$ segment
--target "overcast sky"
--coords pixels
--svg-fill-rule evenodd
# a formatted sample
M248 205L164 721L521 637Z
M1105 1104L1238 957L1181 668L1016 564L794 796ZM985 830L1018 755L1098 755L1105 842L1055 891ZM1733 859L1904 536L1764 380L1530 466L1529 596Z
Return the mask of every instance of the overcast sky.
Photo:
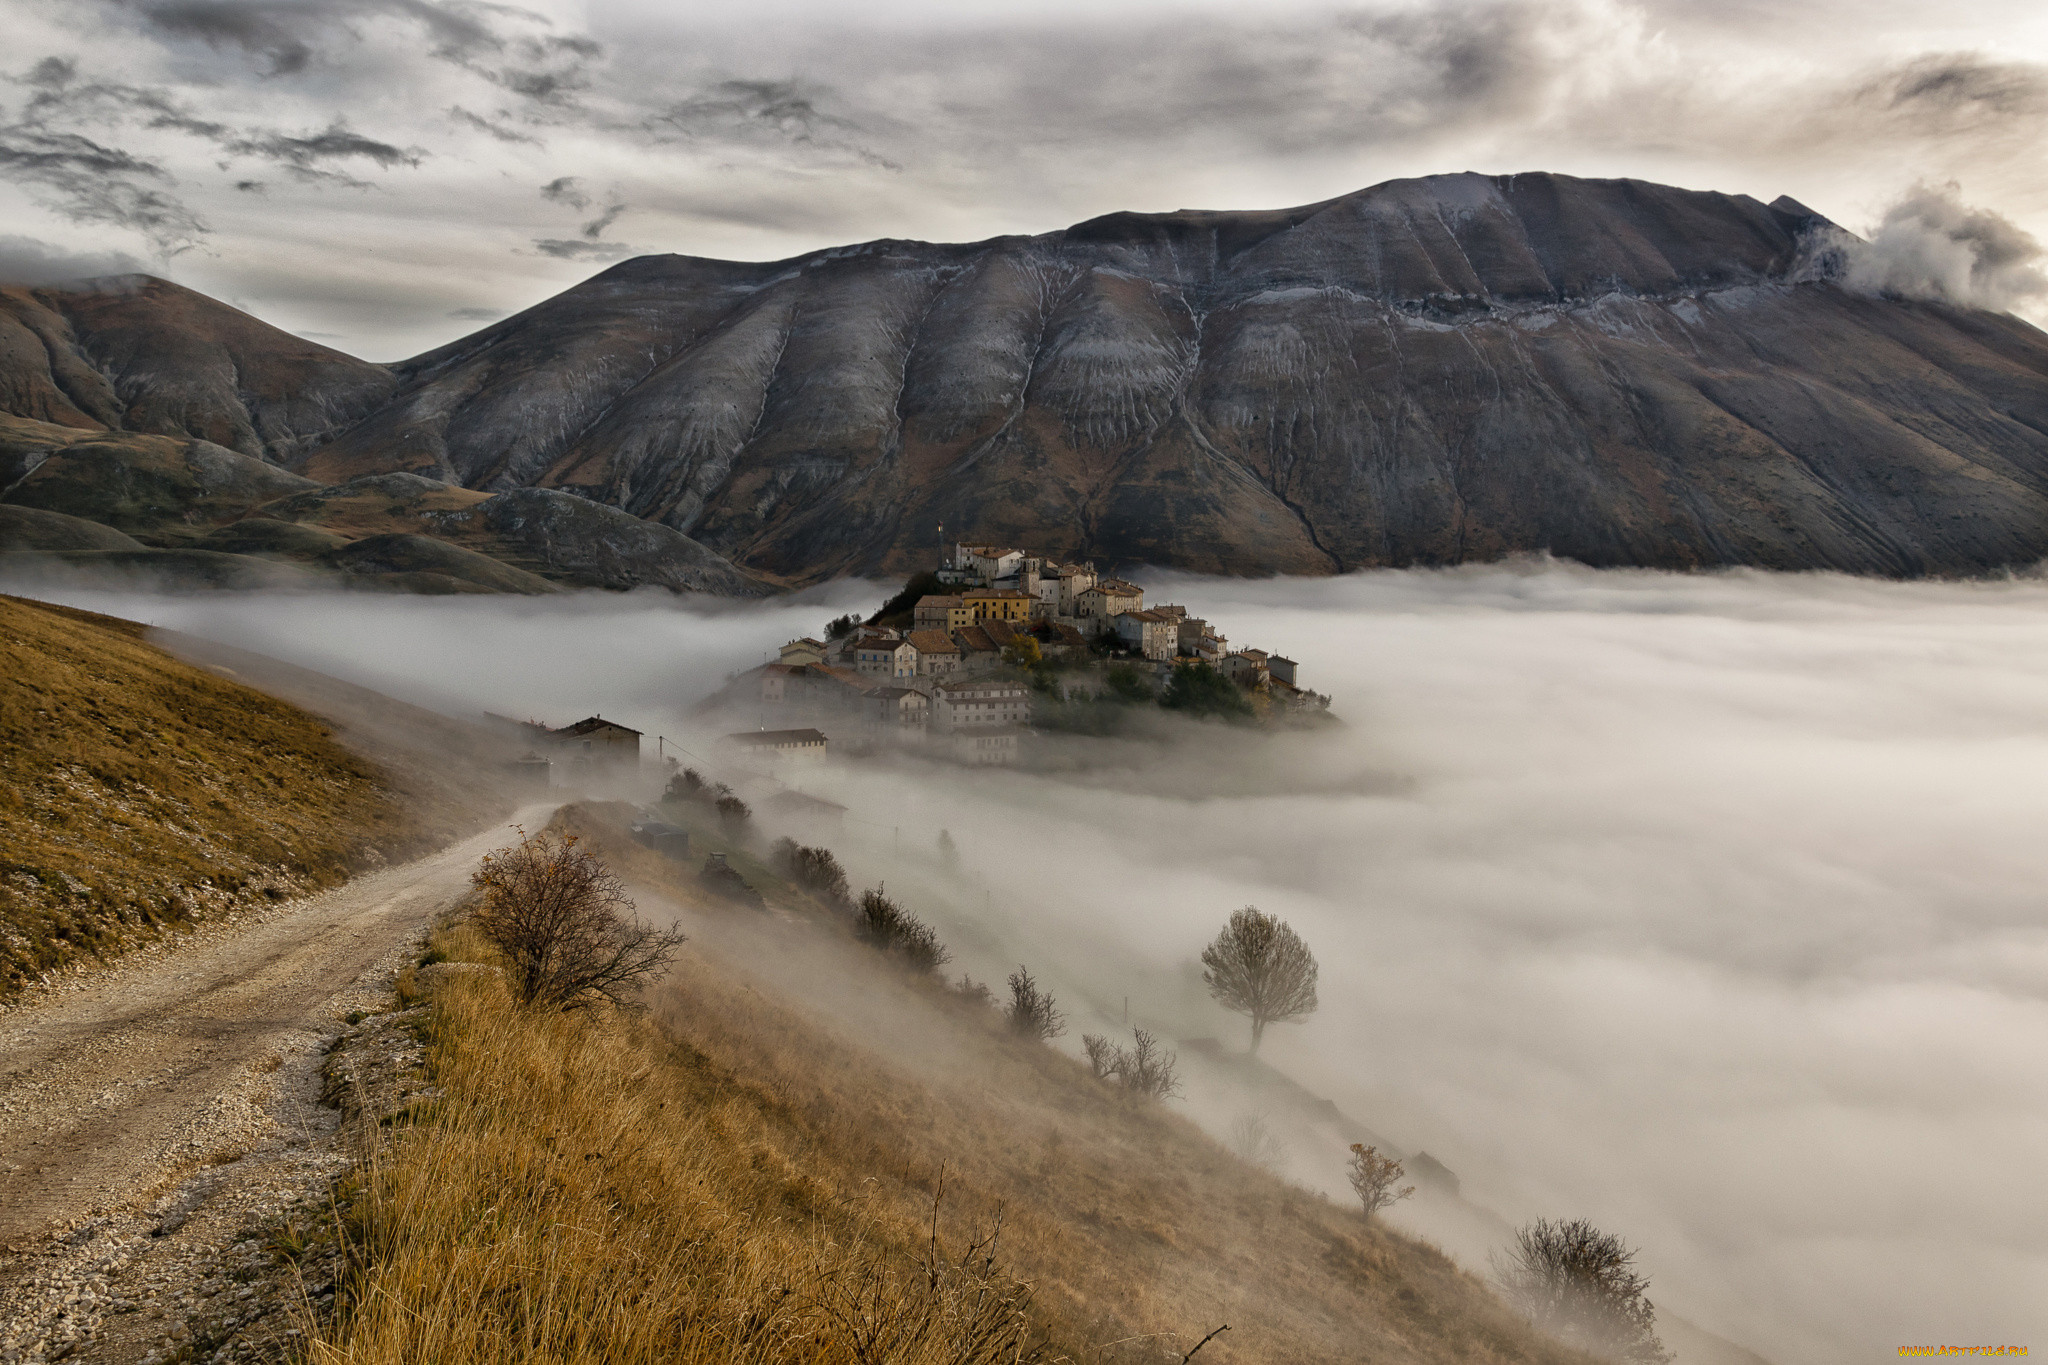
M1112 209L1255 208L1314 202L1395 177L1461 170L1631 176L1771 198L1785 192L1860 230L1918 184L1956 184L1960 197L2048 238L2048 8L2029 0L1546 0L1224 4L1190 0L874 0L851 25L845 7L816 0L713 0L687 7L633 0L0 0L7 50L0 87L0 274L35 279L142 267L229 300L281 326L375 360L399 359L530 304L629 254L663 251L765 260L883 235L948 241L1053 229Z

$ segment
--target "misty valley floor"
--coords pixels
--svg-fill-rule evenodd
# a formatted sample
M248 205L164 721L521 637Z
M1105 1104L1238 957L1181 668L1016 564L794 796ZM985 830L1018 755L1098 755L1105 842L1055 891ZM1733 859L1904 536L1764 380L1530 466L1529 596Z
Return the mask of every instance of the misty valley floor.
M1246 902L1283 914L1323 960L1323 1009L1304 1026L1269 1034L1268 1057L1402 1145L1441 1156L1474 1199L1510 1218L1586 1215L1641 1246L1656 1301L1781 1361L1849 1362L1919 1341L2048 1341L2048 1233L2033 1214L2048 1200L2048 941L2037 890L2048 878L2048 583L1888 584L1822 575L1667 575L1527 565L1302 581L1153 580L1302 661L1350 725L1338 735L1275 738L1253 772L1215 772L1219 752L1186 745L1133 772L1059 777L843 768L805 784L861 817L830 841L860 883L880 881L931 920L977 979L1029 963L1071 1009L1070 1040L1130 1015L1176 1038L1240 1042L1238 1021L1205 1002L1192 963L1222 917ZM614 596L526 602L76 597L76 604L216 638L447 709L616 718L704 753L682 715L733 670L881 592L845 583L808 599L700 611ZM1192 1116L1222 1134L1245 1101L1187 1049ZM1341 1155L1284 1132L1286 1173L1311 1187L1341 1192ZM1417 1225L1470 1266L1486 1256L1463 1229ZM958 875L934 856L940 827L960 846Z

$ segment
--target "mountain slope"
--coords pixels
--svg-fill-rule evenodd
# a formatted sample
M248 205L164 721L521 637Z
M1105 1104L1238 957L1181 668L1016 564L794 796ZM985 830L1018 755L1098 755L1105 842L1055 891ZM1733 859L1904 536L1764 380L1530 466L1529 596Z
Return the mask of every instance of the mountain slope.
M1276 212L1113 214L1058 232L954 246L884 240L769 264L640 257L460 341L382 372L390 391L319 444L303 434L265 448L323 484L403 471L476 491L552 488L656 522L756 574L790 583L925 565L946 537L1024 543L1051 554L1231 573L1324 573L1377 565L1453 563L1544 550L1597 565L1823 567L1889 575L1977 572L2048 555L2048 336L2011 317L1854 293L1831 281L1813 233L1830 226L1802 206L1634 182L1469 174L1396 181L1316 205ZM94 303L34 295L66 318L97 319ZM19 406L44 401L33 375L8 389Z

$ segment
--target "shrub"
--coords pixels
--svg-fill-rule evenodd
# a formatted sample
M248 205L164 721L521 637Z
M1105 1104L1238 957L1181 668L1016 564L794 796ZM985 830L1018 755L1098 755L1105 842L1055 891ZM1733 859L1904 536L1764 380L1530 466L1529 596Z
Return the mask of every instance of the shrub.
M1134 1027L1134 1043L1129 1049L1117 1048L1114 1053L1113 1073L1127 1091L1157 1099L1175 1098L1184 1093L1176 1074L1177 1054L1163 1047L1148 1030Z
M1136 667L1128 664L1115 664L1108 668L1105 675L1105 685L1112 699L1127 703L1140 703L1155 700L1151 685Z
M670 779L664 793L664 801L679 802L702 799L707 789L707 785L701 775L693 768L685 768Z
M1160 705L1167 709L1183 711L1193 716L1217 716L1230 720L1245 720L1254 717L1254 708L1244 690L1206 663L1184 661L1175 664L1172 676L1160 699Z
M861 939L880 950L902 957L913 969L922 973L934 972L951 960L951 955L938 941L935 930L887 896L884 889L879 886L863 893L857 909L857 932Z
M836 908L850 909L852 904L848 882L844 869L829 850L819 847L809 847L798 844L785 836L777 841L771 855L772 864L782 875Z
M1065 1033L1064 1016L1055 1006L1055 1000L1051 993L1040 988L1024 966L1020 965L1019 970L1008 977L1011 998L1006 1014L1010 1027L1020 1035L1039 1041L1047 1041Z
M743 840L748 832L751 820L751 810L747 803L735 795L728 794L722 796L714 803L724 834L729 841L737 843Z
M859 618L854 613L847 613L828 622L825 628L825 636L828 641L834 641L846 638L861 624Z
M506 957L514 995L526 1006L567 1010L605 1000L618 1004L671 961L684 935L625 918L633 906L620 882L599 859L579 847L575 836L524 835L516 845L486 855L471 878L482 896L471 916L479 931Z
M1177 1076L1177 1054L1163 1047L1154 1035L1141 1027L1134 1029L1133 1046L1126 1048L1098 1035L1083 1035L1083 1048L1094 1075L1099 1079L1114 1079L1129 1092L1162 1099L1180 1096L1183 1092Z
M1573 1346L1632 1365L1662 1365L1672 1359L1654 1331L1654 1309L1646 1295L1649 1281L1632 1269L1636 1253L1616 1236L1601 1231L1584 1219L1565 1221L1540 1220L1517 1230L1515 1244L1493 1262L1494 1280L1511 1306L1534 1325Z
M1355 1143L1350 1146L1348 1181L1361 1201L1365 1218L1370 1222L1377 1213L1414 1194L1415 1186L1395 1188L1405 1172L1400 1161L1380 1155L1375 1147Z
M969 1003L984 1007L993 1007L996 1000L987 984L975 981L964 973L954 989L961 996Z

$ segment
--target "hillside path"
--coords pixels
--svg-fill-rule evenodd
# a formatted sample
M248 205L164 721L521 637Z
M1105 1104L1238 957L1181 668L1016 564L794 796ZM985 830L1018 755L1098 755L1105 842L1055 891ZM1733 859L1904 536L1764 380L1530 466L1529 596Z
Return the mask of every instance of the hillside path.
M139 952L61 993L0 1013L0 1248L12 1249L96 1215L136 1210L196 1168L234 1160L277 1125L255 1091L273 1088L281 1070L317 1069L321 1048L340 1028L357 980L406 944L461 895L480 856L510 840L512 823L539 829L553 808L537 804L484 832L419 860L385 869L248 920Z

